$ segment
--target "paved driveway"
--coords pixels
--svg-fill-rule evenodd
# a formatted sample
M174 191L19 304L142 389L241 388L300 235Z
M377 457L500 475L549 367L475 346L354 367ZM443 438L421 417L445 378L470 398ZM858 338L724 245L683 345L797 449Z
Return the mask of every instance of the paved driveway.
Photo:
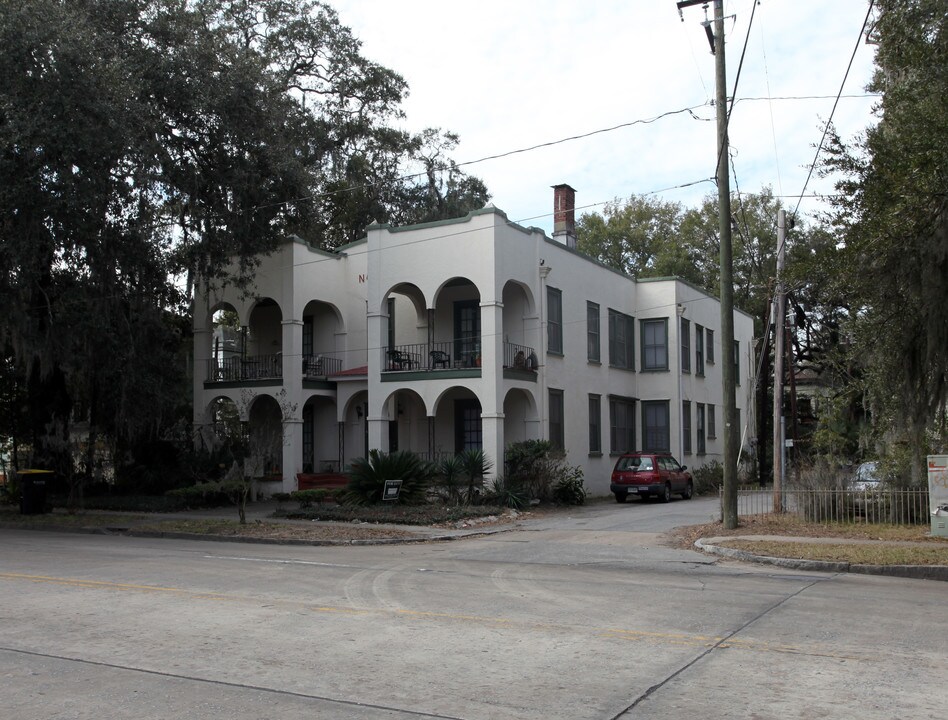
M13 718L465 718L886 718L941 718L948 704L946 583L796 572L727 563L660 544L659 532L678 524L705 521L715 511L716 499L669 503L600 504L529 523L519 531L440 544L364 547L295 547L0 531L0 678L5 716Z

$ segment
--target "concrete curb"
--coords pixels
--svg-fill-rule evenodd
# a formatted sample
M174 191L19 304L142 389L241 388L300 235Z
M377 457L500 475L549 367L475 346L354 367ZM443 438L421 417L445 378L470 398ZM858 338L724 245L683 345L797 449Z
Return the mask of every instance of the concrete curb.
M840 573L854 573L941 581L948 582L948 566L934 565L874 565L774 557L754 554L746 551L713 544L714 538L700 538L693 544L699 549L705 552L736 560L772 565L788 569L819 572Z
M39 526L29 526L10 523L0 523L0 529L9 529L81 534L93 534L148 538L194 540L279 545L314 546L360 546L414 544L430 542L449 542L468 538L488 536L517 529L517 526L454 533L425 535L419 534L408 537L351 539L347 540L309 540L297 538L264 538L167 531L148 531L119 527L92 527L47 525Z

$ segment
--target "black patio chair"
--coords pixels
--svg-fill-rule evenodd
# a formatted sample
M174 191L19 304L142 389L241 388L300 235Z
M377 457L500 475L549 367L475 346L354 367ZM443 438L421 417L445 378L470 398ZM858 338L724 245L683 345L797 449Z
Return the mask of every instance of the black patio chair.
M451 364L451 358L449 354L440 350L433 350L429 352L430 360L430 368L450 368Z
M389 359L389 370L410 370L412 366L412 361L409 354L400 350L393 349L386 351Z

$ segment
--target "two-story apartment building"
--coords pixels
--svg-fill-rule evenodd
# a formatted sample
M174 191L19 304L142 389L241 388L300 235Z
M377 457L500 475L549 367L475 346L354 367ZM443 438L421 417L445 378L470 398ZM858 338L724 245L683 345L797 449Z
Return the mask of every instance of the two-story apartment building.
M582 466L590 492L607 495L614 455L631 450L669 451L690 467L723 457L722 363L736 364L740 422L751 422L753 387L752 318L735 311L735 346L720 347L720 301L678 279L635 280L576 252L573 218L574 191L564 184L555 188L555 237L512 223L492 205L457 219L407 227L369 226L365 239L328 253L293 237L260 263L249 298L234 290L196 295L194 317L194 423L208 433L226 405L253 429L270 426L279 438L257 472L275 480L271 489L295 490L297 472L339 471L370 449L407 449L431 456L480 447L502 473L504 448L514 441L545 438L566 450L569 464Z

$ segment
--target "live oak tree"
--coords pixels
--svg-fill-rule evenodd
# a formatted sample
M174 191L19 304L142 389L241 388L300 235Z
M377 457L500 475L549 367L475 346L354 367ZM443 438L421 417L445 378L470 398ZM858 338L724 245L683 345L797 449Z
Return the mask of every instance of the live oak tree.
M852 310L849 325L851 356L863 369L855 379L873 409L877 439L885 439L890 449L904 443L913 457L912 480L923 483L923 457L927 447L944 448L946 401L948 397L948 221L948 15L940 0L880 0L870 37L877 46L876 71L869 89L883 95L876 109L879 122L848 143L836 136L823 171L840 174L831 220L840 240L831 292L846 299Z
M159 432L187 406L187 307L193 279L246 284L258 255L272 250L293 231L327 249L358 238L372 220L386 221L464 211L481 206L488 197L482 183L461 173L446 157L454 136L437 130L419 136L394 128L407 87L403 77L361 56L360 45L330 7L307 0L0 0L0 235L0 345L11 348L14 367L27 389L31 441L37 462L71 477L77 449L87 475L106 448L115 453ZM83 447L76 449L70 427L76 421L84 423ZM239 259L237 277L225 275L233 257ZM436 207L417 206L430 198Z

